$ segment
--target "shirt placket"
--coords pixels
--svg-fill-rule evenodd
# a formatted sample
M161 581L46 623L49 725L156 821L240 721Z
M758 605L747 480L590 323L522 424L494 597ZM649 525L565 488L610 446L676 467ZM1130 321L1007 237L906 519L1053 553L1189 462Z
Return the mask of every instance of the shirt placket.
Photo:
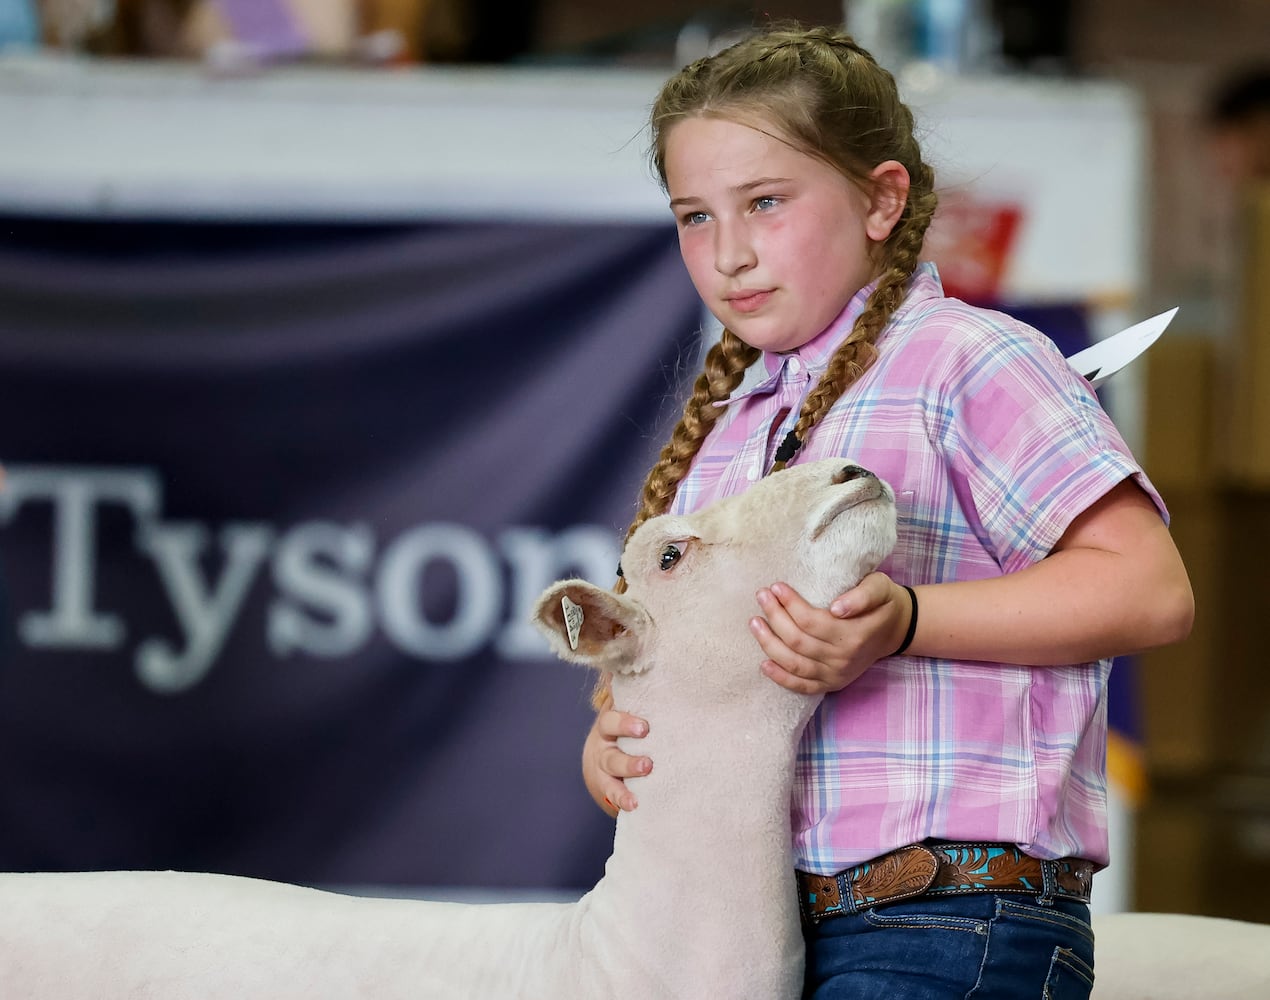
M787 356L783 362L778 387L772 398L771 411L764 423L761 439L764 443L761 467L758 474L752 478L758 478L770 471L781 443L797 424L803 401L808 391L811 380L806 363L798 356ZM775 431L771 433L771 422L783 411L787 412Z

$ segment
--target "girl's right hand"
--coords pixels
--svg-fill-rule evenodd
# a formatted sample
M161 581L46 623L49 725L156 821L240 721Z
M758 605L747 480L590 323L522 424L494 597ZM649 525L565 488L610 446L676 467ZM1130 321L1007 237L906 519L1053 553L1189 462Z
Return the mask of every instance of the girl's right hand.
M642 738L648 734L647 721L632 715L609 708L599 712L584 744L582 763L584 781L593 798L610 816L616 816L620 810L632 811L638 806L635 797L626 787L624 778L647 775L653 767L649 757L630 755L618 748L616 741L619 736Z

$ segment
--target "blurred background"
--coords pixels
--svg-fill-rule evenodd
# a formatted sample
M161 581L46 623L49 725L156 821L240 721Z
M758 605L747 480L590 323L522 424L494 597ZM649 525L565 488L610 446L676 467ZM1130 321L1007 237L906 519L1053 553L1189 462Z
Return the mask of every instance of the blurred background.
M1183 645L1116 663L1111 704L1114 866L1099 877L1095 908L1182 911L1270 922L1270 660L1258 640L1270 604L1270 272L1270 6L1262 0L1058 0L867 0L708 4L653 0L629 7L565 0L0 0L0 871L153 868L222 871L345 889L469 898L572 897L600 877L612 826L589 801L577 770L592 678L552 660L526 619L540 589L564 574L610 583L637 491L712 331L680 266L671 218L646 162L645 114L661 82L678 67L772 18L844 24L897 75L940 181L941 210L928 242L951 294L1010 310L1051 335L1068 354L1154 312L1182 307L1166 337L1103 391L1103 400L1163 493L1197 594L1196 629Z

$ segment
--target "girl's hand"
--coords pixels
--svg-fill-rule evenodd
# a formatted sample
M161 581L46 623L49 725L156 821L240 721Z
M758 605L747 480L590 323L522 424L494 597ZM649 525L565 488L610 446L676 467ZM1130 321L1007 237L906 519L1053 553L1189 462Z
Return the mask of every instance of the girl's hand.
M584 780L593 797L609 815L616 816L619 810L632 811L638 806L635 797L625 786L624 778L649 774L653 766L649 757L628 755L619 748L615 742L619 736L642 738L648 734L648 722L637 717L608 707L599 712L584 744L582 766Z
M751 618L750 628L767 658L760 667L769 678L790 690L807 695L838 691L856 680L872 663L891 654L902 642L911 616L911 602L906 591L883 573L875 572L865 577L858 585L833 601L829 610L812 607L790 586L781 582L759 591L756 598L766 617Z

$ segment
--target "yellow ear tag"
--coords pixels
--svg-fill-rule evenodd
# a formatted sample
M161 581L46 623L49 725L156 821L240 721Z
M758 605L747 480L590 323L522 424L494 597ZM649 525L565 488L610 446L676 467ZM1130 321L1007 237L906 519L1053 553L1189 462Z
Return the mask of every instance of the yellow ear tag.
M584 615L582 607L575 603L567 595L562 597L561 601L569 642L572 650L576 651L582 625L584 621Z

